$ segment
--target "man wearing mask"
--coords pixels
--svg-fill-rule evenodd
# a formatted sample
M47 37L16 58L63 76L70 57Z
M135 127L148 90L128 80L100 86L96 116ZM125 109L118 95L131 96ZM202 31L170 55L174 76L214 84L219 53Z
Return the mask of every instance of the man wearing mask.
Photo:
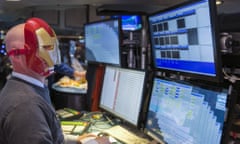
M59 57L57 54L59 48L55 46L56 42L56 35L50 26L44 21L38 18L30 18L24 23L15 26L9 30L5 38L7 52L11 62L13 69L12 75L5 85L0 94L0 144L70 144L77 144L81 143L85 137L90 137L94 135L75 136L69 137L63 135L60 124L55 114L55 111L52 106L48 90L44 83L46 78L53 73L54 66L60 62ZM106 137L102 137L100 138L94 138L86 143L110 143Z

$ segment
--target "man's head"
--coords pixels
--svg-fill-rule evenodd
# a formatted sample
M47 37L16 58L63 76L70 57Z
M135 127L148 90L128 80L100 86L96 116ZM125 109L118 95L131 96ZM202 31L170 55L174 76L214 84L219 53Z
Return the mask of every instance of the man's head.
M14 71L29 75L35 77L46 77L52 73L54 65L60 62L59 51L57 45L57 39L55 33L52 29L46 22L41 19L37 18L30 18L23 24L16 25L16 26L9 30L7 34L5 39L7 51L13 66Z

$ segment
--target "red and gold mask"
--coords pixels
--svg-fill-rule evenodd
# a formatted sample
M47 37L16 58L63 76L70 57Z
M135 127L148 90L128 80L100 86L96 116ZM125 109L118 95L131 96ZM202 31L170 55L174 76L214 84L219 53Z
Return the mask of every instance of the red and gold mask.
M58 48L56 35L52 28L43 20L38 18L31 18L26 21L24 29L24 34L25 42L24 49L16 49L12 50L7 54L12 55L25 54L26 56L26 62L28 67L35 72L43 76L47 76L53 73L54 67L54 65L60 63L60 57L59 50Z

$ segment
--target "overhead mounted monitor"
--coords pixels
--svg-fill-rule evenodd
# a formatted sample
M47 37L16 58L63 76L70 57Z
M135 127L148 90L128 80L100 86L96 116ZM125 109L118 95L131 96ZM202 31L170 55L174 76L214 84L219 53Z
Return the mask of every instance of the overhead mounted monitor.
M158 70L168 71L169 72L178 73L192 77L212 81L221 81L221 75L220 50L218 46L219 42L218 35L218 30L216 27L216 8L214 0L198 0L196 1L189 1L180 5L152 14L148 17L150 34L152 52L153 54L153 58L154 68Z
M85 37L85 44L86 52L85 50L86 59L88 62L99 63L105 64L120 65L120 48L121 28L121 23L119 19L109 19L107 20L103 20L86 24L84 25Z
M139 15L122 15L120 16L112 16L115 18L120 18L122 23L122 30L127 31L136 31L142 29L142 17Z
M107 66L105 70L105 71L102 88L100 99L100 108L121 119L137 127L139 126L139 118L142 107L142 102L144 95L144 89L146 73L143 71L122 68L116 67Z
M227 112L227 104L228 90L224 88L221 88L209 86L199 86L188 83L184 83L155 77L153 83L148 110L147 118L145 128L147 134L161 143L168 144L220 144L225 131L224 129L225 119Z
M121 16L122 24L122 30L130 31L134 31L142 29L142 20L141 16L137 15L131 15L127 16L128 15L124 16Z

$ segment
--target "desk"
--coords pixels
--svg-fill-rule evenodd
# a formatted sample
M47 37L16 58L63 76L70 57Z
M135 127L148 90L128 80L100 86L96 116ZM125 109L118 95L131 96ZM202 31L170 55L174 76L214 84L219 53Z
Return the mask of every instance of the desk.
M80 126L75 125L71 127L70 131L70 135L71 133L73 134L76 128L77 130L80 129L80 133L89 133L97 135L99 133L106 134L110 136L109 139L110 141L115 143L116 144L121 144L125 143L129 144L137 141L138 144L148 144L149 142L149 138L141 131L136 128L129 125L123 123L121 124L116 123L110 118L100 112L91 112L89 113L85 113L81 118L77 120L67 121L69 123L76 123L79 121L80 123L85 122L89 124L87 128L83 131L82 131L84 128ZM69 133L69 125L65 126L66 125L62 125L63 129L65 128L65 132ZM101 115L99 116L95 116L93 115Z
M86 110L87 108L87 99L86 95L87 91L86 89L82 89L66 87L59 87L55 82L52 86L53 93L52 98L53 103L55 107L55 109L61 109L66 107L78 110L79 111Z

